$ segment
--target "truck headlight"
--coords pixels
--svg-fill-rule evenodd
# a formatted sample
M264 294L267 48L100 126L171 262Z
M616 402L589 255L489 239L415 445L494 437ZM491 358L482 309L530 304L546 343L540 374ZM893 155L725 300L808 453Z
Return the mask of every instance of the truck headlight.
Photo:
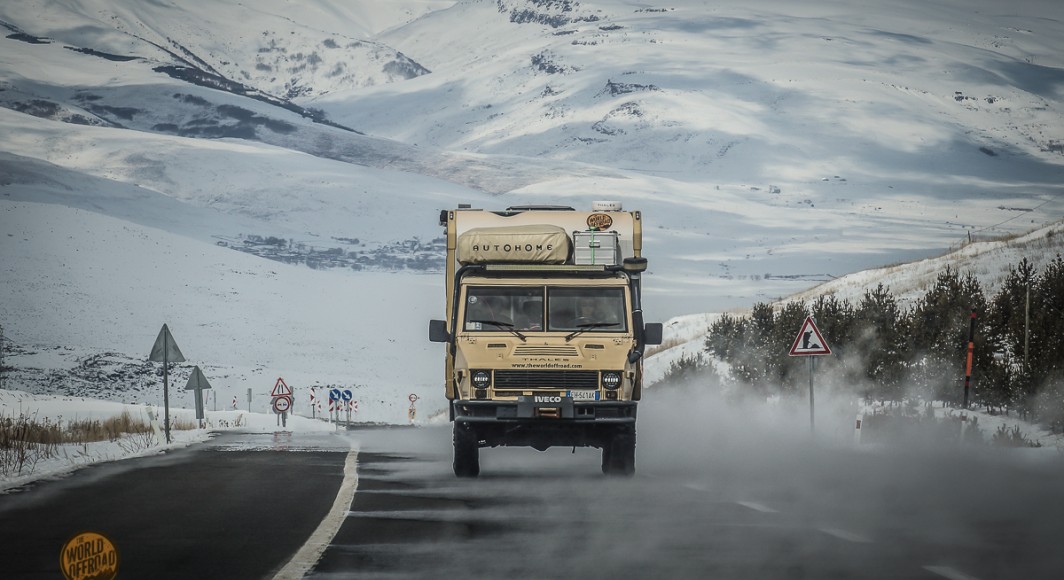
M621 373L614 371L604 371L601 376L601 380L603 387L610 390L614 390L619 388L621 384Z
M471 379L473 386L479 389L485 389L490 385L491 379L490 371L484 370L476 370L472 372Z

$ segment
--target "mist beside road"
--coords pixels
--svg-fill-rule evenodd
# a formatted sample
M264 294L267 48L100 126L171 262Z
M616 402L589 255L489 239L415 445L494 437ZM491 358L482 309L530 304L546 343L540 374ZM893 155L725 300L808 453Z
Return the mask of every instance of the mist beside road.
M363 571L462 573L477 576L665 577L784 578L864 577L931 578L959 574L972 578L1029 578L1053 576L1064 564L1056 546L1064 535L1064 504L1058 501L1064 461L1049 449L1036 455L989 447L852 445L852 409L825 396L817 416L817 438L810 436L807 406L792 402L742 402L679 390L662 390L645 399L640 409L637 471L633 479L601 476L598 450L499 448L482 450L481 478L459 481L450 473L450 429L444 427L351 432L362 446L360 485L349 520L350 525L385 522L403 529L381 544L345 524L335 542L345 548L325 555L319 572L350 564L356 554Z

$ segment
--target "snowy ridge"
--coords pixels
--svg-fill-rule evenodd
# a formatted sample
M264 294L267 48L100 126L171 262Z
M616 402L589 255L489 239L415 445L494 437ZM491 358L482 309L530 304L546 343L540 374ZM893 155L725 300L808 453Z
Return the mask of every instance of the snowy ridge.
M112 367L132 377L115 396L157 388L142 358L160 324L168 322L191 359L219 381L223 398L283 377L300 386L332 382L363 387L387 418L410 390L441 410L439 349L424 340L424 321L442 314L442 280L398 267L395 273L319 270L256 258L215 244L239 244L252 235L329 251L352 252L427 242L439 236L438 211L462 203L493 210L530 202L587 207L592 199L615 199L644 214L647 319L668 320L673 342L695 341L713 313L773 301L856 271L938 255L967 238L1018 234L1059 221L1064 205L1064 109L1064 8L1048 0L1013 3L903 0L805 4L778 1L668 4L556 0L404 0L386 3L317 1L293 10L290 2L29 1L0 6L5 35L0 40L0 258L0 314L18 386L31 390L56 388L67 375L83 390ZM387 64L424 68L416 74L386 72ZM667 351L649 358L648 374L665 358ZM328 74L339 65L354 76Z
M953 0L933 6L911 0L793 5L786 2L648 5L634 2L402 0L391 4L317 1L296 11L280 0L253 4L183 0L155 4L95 1L29 2L0 7L0 18L13 33L0 40L0 104L12 110L0 120L9 152L143 187L237 216L252 216L299 230L288 238L343 236L379 244L415 238L402 227L377 228L393 197L441 188L482 208L537 202L586 206L591 199L620 199L648 216L648 307L666 317L772 300L853 271L935 255L970 235L1016 234L1059 219L1064 176L1062 95L1064 41L1056 2L1034 0L1013 3L1008 10ZM365 53L402 55L429 73L379 77L384 64ZM433 213L452 204L431 202L407 228L431 228ZM378 187L362 187L354 165L383 169ZM220 140L250 145L213 164ZM287 178L262 167L268 164L314 168ZM276 148L248 164L238 160L257 143ZM136 133L118 151L104 127ZM323 203L288 203L280 200L294 191ZM328 76L340 61L359 78ZM449 181L452 187L406 179L414 175ZM262 191L265 174L285 186ZM156 140L152 135L187 137L188 141Z
M786 299L811 301L822 295L832 295L855 304L861 300L865 291L881 284L892 292L901 307L908 307L924 294L934 283L937 277L948 267L963 276L970 273L977 279L987 296L992 296L999 290L1011 267L1015 267L1024 259L1028 259L1038 273L1051 259L1064 254L1064 222L1059 222L1023 235L1008 239L970 243L957 250L944 255L910 263L863 271L847 275L791 296Z
M299 390L295 412L304 413L310 385L341 385L356 391L362 421L404 422L409 392L421 396L420 418L444 411L440 346L425 341L425 321L443 314L442 279L397 267L394 273L321 270L259 258L218 245L260 236L342 253L427 241L439 236L438 211L462 203L493 210L530 202L588 207L593 199L614 199L644 214L647 320L667 320L668 347L647 358L647 380L654 382L678 356L696 354L715 313L826 291L853 298L882 281L897 295L913 296L946 265L975 273L990 288L1021 254L1039 264L1060 250L1064 181L1064 5L1053 0L836 1L676 2L505 0L285 1L28 0L0 5L0 320L4 333L5 389L161 405L158 368L144 360L161 323L167 323L190 361L174 370L174 407L191 407L191 396L180 388L194 364L202 367L223 407L252 388L254 411L265 412L269 388L279 376ZM1031 236L969 247L933 260L965 240L1022 234L1041 227Z

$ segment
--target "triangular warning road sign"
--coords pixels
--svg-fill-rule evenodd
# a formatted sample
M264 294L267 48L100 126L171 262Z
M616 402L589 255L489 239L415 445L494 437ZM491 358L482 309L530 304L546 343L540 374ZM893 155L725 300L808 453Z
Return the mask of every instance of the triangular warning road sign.
M831 354L831 351L811 316L806 318L789 352L789 356L805 356L826 355Z
M199 367L195 366L193 371L186 385L185 390L191 390L210 389L211 387L205 376Z
M184 362L186 360L177 345L166 324L164 324L153 346L148 360L152 362Z
M279 376L271 393L271 397L290 396L293 394L292 389Z

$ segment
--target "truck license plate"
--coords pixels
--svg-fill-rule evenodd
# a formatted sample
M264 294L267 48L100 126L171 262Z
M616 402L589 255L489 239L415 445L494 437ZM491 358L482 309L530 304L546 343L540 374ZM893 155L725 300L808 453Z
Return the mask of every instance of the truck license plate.
M599 400L599 392L591 390L572 390L567 393L574 401L588 401Z

